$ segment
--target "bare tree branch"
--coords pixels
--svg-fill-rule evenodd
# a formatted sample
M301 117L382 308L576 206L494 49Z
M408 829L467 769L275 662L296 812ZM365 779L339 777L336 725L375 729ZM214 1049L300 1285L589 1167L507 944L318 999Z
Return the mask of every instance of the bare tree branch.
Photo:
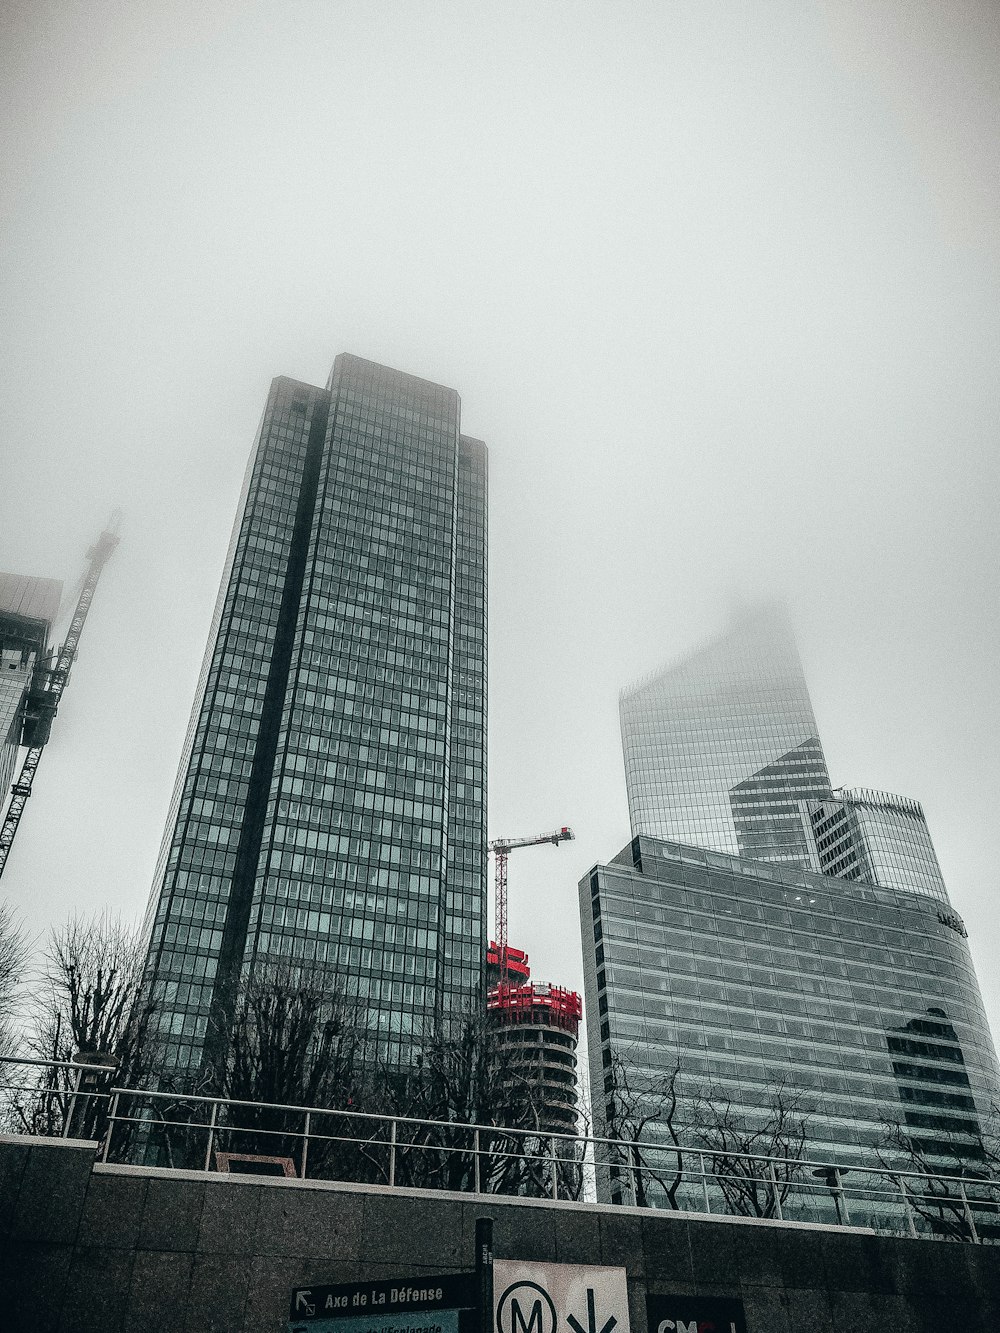
M634 1049L624 1052L615 1050L604 1082L607 1099L604 1120L605 1136L625 1143L618 1160L609 1164L613 1193L621 1194L623 1184L630 1185L638 1207L655 1206L661 1196L671 1210L680 1208L678 1195L683 1182L684 1152L680 1137L681 1123L678 1082L681 1069L679 1056L671 1070L662 1073L645 1069L639 1064Z
M709 1169L722 1192L729 1211L737 1215L771 1218L777 1216L799 1175L798 1164L805 1154L812 1111L802 1094L788 1091L780 1084L769 1091L760 1107L749 1109L735 1104L726 1094L710 1094L697 1102L695 1137L709 1156Z

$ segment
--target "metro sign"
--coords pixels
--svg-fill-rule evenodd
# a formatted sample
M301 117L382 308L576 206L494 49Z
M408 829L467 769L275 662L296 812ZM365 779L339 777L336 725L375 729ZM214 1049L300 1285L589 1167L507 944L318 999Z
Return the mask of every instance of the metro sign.
M495 1333L630 1333L625 1269L582 1265L565 1265L496 1259L494 1265Z

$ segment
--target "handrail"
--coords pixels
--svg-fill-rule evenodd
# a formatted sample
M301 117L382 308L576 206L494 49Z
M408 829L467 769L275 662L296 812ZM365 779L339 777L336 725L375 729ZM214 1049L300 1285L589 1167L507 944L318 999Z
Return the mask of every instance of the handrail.
M647 1139L632 1140L614 1136L575 1135L564 1132L453 1120L443 1121L377 1112L358 1111L340 1108L264 1102L246 1099L120 1087L114 1086L109 1091L111 1095L140 1097L172 1101L247 1107L259 1110L282 1111L314 1115L336 1115L351 1119L457 1130L461 1129L531 1138L557 1139L569 1143L612 1145L617 1148L634 1147L672 1153L700 1153L708 1157L723 1157L829 1170L834 1164L841 1172L862 1171L880 1175L887 1170L881 1166L867 1166L851 1160L833 1164L829 1159L815 1159L717 1149L697 1143L665 1143ZM893 1174L944 1181L994 1183L989 1177L959 1176L894 1169ZM257 1129L252 1132L282 1134L288 1131Z
M674 1208L777 1222L793 1220L796 1211L851 1227L867 1216L875 1227L920 1238L932 1236L983 1243L1000 1242L1000 1180L985 1175L932 1173L884 1162L868 1164L836 1151L836 1161L712 1148L706 1144L638 1139L454 1120L450 1121L344 1108L312 1106L123 1086L113 1082L115 1067L3 1055L0 1065L70 1071L63 1087L8 1082L0 1070L0 1094L27 1094L27 1102L8 1097L7 1105L29 1133L41 1138L67 1136L73 1128L101 1142L100 1161L126 1162L211 1171L215 1150L249 1135L253 1152L265 1151L276 1138L301 1178L376 1181L397 1188L409 1184L489 1195L511 1193L570 1200L593 1199L597 1191L610 1205L663 1206L663 1194ZM253 1125L241 1111L295 1119L293 1125ZM83 1073L102 1074L103 1082L83 1085ZM177 1118L203 1107L197 1119Z
M116 1067L104 1064L87 1064L75 1061L62 1061L31 1057L5 1056L0 1056L0 1064L13 1064L68 1069L75 1071L94 1072L110 1075L117 1072Z

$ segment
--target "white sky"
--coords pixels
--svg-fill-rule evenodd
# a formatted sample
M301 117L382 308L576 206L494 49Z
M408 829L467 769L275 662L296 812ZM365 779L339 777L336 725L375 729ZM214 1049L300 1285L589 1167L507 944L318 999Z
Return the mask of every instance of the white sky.
M107 570L2 889L38 933L76 907L140 914L145 903L246 458L272 374L323 383L335 352L346 349L458 388L465 429L491 446L491 834L524 835L571 823L577 842L511 858L511 940L528 948L539 979L581 984L575 881L629 838L616 714L619 687L720 628L732 603L777 594L791 603L834 782L887 788L923 800L954 903L965 917L994 1025L1000 1031L997 885L998 695L997 425L1000 9L974 0L585 3L213 3L207 0L29 1L2 5L0 260L0 568L77 580L87 546L116 504L126 511L122 545Z

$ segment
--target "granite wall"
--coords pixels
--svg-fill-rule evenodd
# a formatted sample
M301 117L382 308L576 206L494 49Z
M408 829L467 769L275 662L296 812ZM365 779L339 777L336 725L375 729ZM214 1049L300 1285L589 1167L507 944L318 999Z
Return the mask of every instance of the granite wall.
M646 1292L729 1295L744 1301L748 1333L991 1333L1000 1328L1000 1247L890 1238L800 1225L726 1221L587 1205L489 1199L355 1186L100 1166L93 1143L0 1137L0 1329L10 1333L275 1333L285 1327L290 1293L297 1286L471 1268L475 1218L494 1217L496 1257L624 1266L628 1271L633 1333L646 1333Z

